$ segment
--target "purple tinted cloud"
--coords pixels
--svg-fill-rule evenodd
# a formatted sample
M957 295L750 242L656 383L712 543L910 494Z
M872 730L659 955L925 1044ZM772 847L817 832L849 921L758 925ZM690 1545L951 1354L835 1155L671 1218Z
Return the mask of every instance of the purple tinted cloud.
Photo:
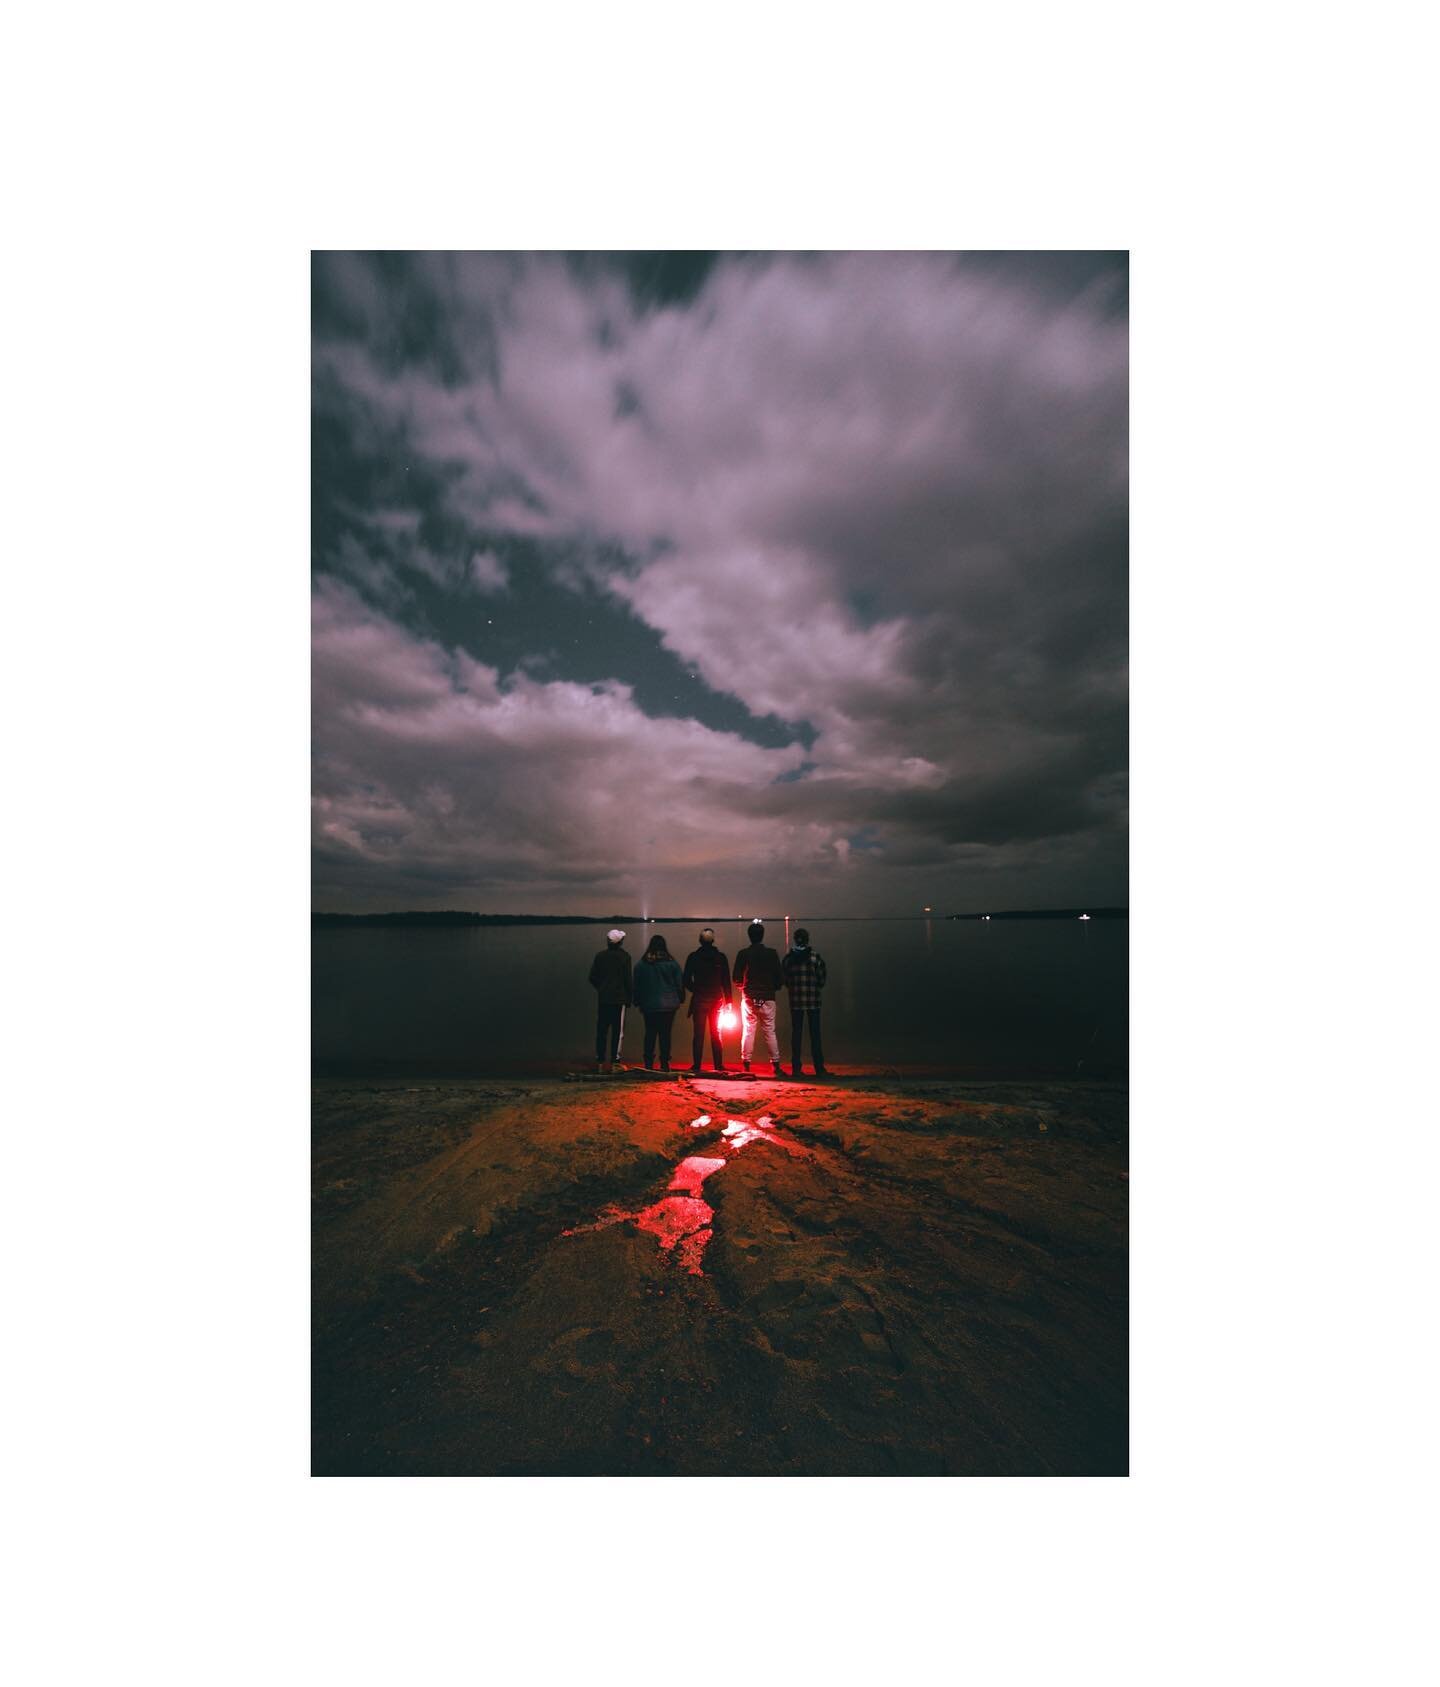
M377 498L316 563L317 896L326 904L559 908L579 905L722 906L761 890L863 912L946 898L954 904L1124 896L1126 329L1112 277L1072 291L939 255L841 254L720 262L694 299L658 309L638 301L620 273L551 258L421 256L396 280L358 256L325 260L316 282L332 301L332 327L316 337L317 403L375 451L403 454L427 479L426 514ZM504 671L408 612L419 581L454 598L507 591L506 546L530 545L558 593L591 591L640 620L689 673L757 715L811 723L814 743L770 750L692 718L650 719L634 700L635 675L616 671L601 688L544 678L543 652Z

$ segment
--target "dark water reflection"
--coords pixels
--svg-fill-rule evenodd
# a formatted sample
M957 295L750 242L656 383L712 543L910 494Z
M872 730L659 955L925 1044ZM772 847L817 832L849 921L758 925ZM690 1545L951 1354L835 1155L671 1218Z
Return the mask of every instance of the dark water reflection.
M1128 921L951 922L944 920L825 922L798 916L829 965L824 1012L826 1058L829 1065L926 1065L986 1073L1116 1075L1126 1066ZM429 930L363 927L313 932L313 1050L317 1071L343 1074L476 1072L585 1063L593 1054L594 996L585 979L593 955L603 944L603 927L456 928ZM681 961L697 941L695 928L636 926L626 946L638 957L653 930L660 930ZM745 943L744 921L716 924L717 938L731 959ZM622 1059L639 1064L642 1023L628 1013ZM682 1009L675 1026L677 1065L689 1062L689 1026ZM788 1012L782 999L777 1017L782 1053L788 1061ZM778 922L770 931L777 949L785 940ZM727 1058L738 1058L738 1038L727 1042Z

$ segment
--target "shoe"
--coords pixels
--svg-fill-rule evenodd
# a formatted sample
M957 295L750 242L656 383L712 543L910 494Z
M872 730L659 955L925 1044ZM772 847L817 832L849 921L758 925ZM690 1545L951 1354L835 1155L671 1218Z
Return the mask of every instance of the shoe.
M800 1079L803 1075L802 1069L797 1067L791 1067L789 1074L790 1078L796 1080Z
M742 1070L748 1073L751 1069L751 1062L748 1060L742 1060Z
M772 1062L772 1076L779 1079L785 1075L782 1065L778 1062Z
M821 1067L816 1067L814 1071L814 1076L818 1078L826 1078L830 1076L828 1069Z
M729 1070L724 1064L718 1064L711 1069L718 1074L726 1074Z
M662 1062L659 1068L660 1071L669 1073L672 1069L668 1062Z
M702 1067L697 1064L686 1070L688 1075L692 1077L697 1077L701 1076L703 1071Z

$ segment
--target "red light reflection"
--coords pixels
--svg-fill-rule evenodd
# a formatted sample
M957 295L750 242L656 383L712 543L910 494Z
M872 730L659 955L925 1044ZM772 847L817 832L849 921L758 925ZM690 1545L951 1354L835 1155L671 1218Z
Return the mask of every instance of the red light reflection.
M723 1167L726 1162L724 1158L707 1158L699 1156L689 1156L680 1163L668 1187L670 1191L679 1191L699 1196L701 1186L706 1178Z
M730 1118L722 1129L717 1156L688 1155L676 1167L662 1197L640 1210L630 1211L611 1206L603 1209L594 1222L563 1231L565 1237L590 1232L621 1223L633 1223L639 1230L654 1237L662 1251L672 1254L687 1274L703 1275L702 1259L713 1234L714 1209L702 1198L702 1185L725 1166L729 1157L755 1140L779 1140L772 1136L773 1121L767 1114L754 1121ZM707 1114L689 1122L693 1129L711 1123Z

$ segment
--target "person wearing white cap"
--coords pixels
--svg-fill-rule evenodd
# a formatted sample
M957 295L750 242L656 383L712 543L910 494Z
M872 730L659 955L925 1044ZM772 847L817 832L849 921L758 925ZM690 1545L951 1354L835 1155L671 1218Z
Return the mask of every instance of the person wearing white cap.
M625 1007L633 1003L632 968L631 956L622 948L626 933L615 927L607 933L607 947L594 957L588 979L597 992L596 1071L607 1073L614 1070L623 1037Z

